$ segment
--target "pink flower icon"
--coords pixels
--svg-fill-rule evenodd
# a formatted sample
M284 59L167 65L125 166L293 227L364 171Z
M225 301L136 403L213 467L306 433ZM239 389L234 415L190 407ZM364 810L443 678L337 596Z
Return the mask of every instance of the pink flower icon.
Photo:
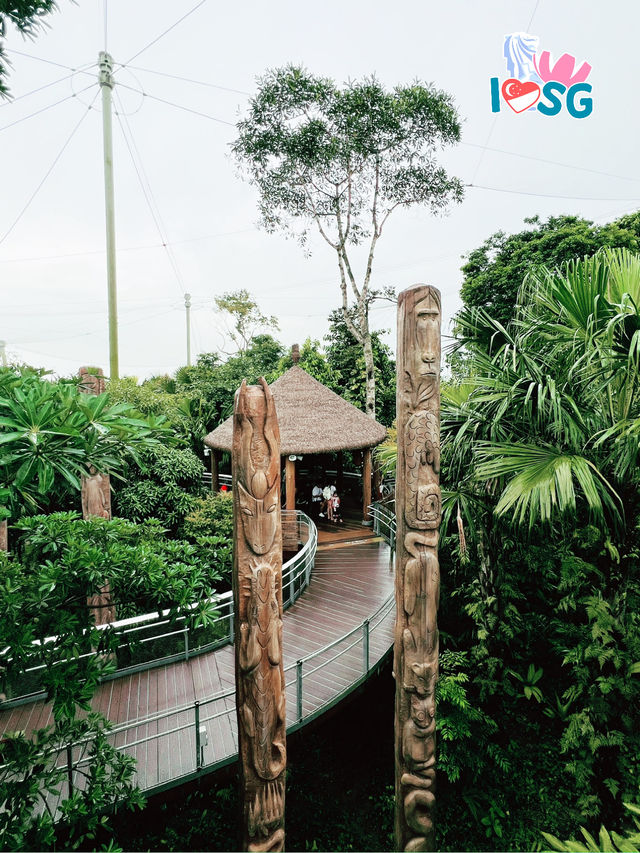
M538 56L534 56L534 63L536 70L540 77L544 82L553 81L557 81L570 88L573 84L585 82L593 68L587 62L583 62L579 69L574 73L575 65L576 61L574 56L566 53L561 56L551 69L550 64L551 55L549 51L543 51Z

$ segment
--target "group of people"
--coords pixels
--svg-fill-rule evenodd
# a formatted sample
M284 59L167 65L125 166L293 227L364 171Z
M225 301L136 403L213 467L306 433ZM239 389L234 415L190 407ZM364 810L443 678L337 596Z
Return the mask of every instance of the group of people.
M313 485L311 500L312 512L315 518L327 518L328 521L334 523L343 523L340 510L340 505L341 501L336 489L335 485L331 485L325 486L323 490L318 484Z

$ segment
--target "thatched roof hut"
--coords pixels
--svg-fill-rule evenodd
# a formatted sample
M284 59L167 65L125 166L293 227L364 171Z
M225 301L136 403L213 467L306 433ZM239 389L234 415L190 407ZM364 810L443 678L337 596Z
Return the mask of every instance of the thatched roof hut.
M295 365L271 385L279 425L282 455L327 453L350 449L358 450L375 446L386 438L386 428L319 382L299 366ZM232 441L233 417L230 417L205 437L205 444L216 450L231 451Z
M340 452L346 450L363 450L363 518L368 524L372 473L371 449L386 438L386 428L319 382L295 363L291 368L270 386L273 394L281 438L281 454L286 457L286 505L289 510L295 508L295 456ZM205 437L204 443L211 448L212 482L216 489L218 463L217 456L222 451L231 451L232 445L233 417L230 417ZM292 354L296 363L299 354L295 345Z

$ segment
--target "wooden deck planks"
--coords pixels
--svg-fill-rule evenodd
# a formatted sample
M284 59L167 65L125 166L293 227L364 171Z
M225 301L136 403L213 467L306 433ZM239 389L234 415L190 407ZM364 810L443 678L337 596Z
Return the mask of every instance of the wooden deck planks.
M216 699L211 698L234 687L234 647L227 646L192 659L108 681L99 687L92 706L110 719L115 727L129 721L133 726L114 735L114 744L138 759L138 783L143 790L165 784L196 769L195 700L200 699L200 725L205 727L207 742L203 751L204 765L216 763L237 752L237 725L234 696ZM389 567L389 548L358 522L351 520L337 528L320 529L320 541L331 546L318 552L310 586L284 616L283 636L288 726L297 720L296 661L316 652L373 616L393 591L394 577ZM303 664L303 714L313 713L358 680L364 673L362 632L358 632ZM27 731L45 724L51 710L41 701L0 713L0 731L19 729ZM373 617L369 640L369 662L372 667L388 650L393 641L394 607L386 615ZM164 711L171 713L144 723L146 717ZM341 541L357 535L357 544ZM310 671L322 663L327 664L310 675Z

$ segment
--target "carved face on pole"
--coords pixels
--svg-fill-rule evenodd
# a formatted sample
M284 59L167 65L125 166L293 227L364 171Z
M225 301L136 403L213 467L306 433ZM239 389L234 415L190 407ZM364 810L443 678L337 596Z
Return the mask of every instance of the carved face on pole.
M439 413L440 327L440 295L434 288L421 285L405 291L399 295L398 366L399 377L397 401L398 457L396 500L399 544L396 559L396 599L398 606L395 634L394 668L396 675L396 850L433 850L433 812L435 801L435 690L438 674L438 644L437 611L439 598L438 531L441 519Z
M286 700L282 653L282 545L280 515L280 453L278 428L273 396L262 378L259 386L247 386L244 381L236 396L233 443L234 549L234 607L236 630L236 694L243 808L243 849L251 851L282 850L284 843L283 831L286 755Z
M429 290L426 296L416 305L415 312L416 321L415 326L416 347L413 351L413 376L418 377L417 396L413 403L416 407L432 398L438 389L439 372L440 334L440 305L433 290Z

